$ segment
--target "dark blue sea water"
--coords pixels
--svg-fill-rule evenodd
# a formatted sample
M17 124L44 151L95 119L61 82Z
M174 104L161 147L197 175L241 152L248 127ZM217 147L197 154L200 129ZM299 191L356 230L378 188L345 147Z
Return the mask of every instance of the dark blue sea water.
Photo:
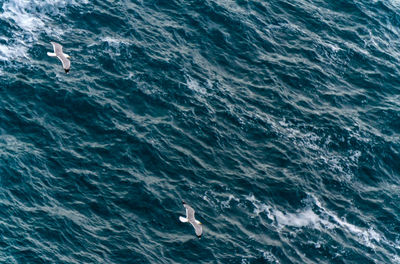
M177 0L0 0L0 263L364 263L400 263L400 0L193 0L189 1ZM184 212L182 199L194 208L204 230L202 238L197 238L192 227L177 220ZM52 49L50 41L60 42L71 57L71 72L65 75L59 60L46 56Z

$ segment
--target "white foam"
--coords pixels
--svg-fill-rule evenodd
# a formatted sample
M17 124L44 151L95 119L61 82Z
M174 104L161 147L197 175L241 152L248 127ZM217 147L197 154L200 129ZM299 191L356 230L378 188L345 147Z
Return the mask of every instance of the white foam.
M1 16L2 18L9 19L15 22L20 28L31 32L35 30L39 27L43 27L44 26L44 22L39 19L38 17L34 16L33 15L26 12L25 7L28 2L26 1L14 1L6 3L3 4L3 9L4 11Z
M392 258L393 263L399 263L400 264L400 257L396 255L395 254Z
M270 252L268 251L264 251L263 254L263 258L269 262L270 263L280 263L278 259Z
M373 249L376 247L374 243L374 241L379 242L382 240L382 236L376 232L373 228L365 229L357 226L353 224L347 222L343 219L341 219L336 215L329 211L323 208L321 208L325 213L331 217L334 221L335 228L339 228L347 230L350 233L358 237L360 242Z
M10 58L14 58L26 57L27 49L26 47L22 46L9 46L1 44L0 45L0 60L5 61L9 60Z
M119 44L124 43L122 44L127 44L127 41L120 39L108 36L104 37L102 37L101 40L102 42L106 42L110 45L115 45L119 46Z
M400 8L400 0L389 0L389 1L393 6L398 8L399 6ZM375 1L377 2L378 0Z
M51 15L55 15L61 13L61 9L70 4L74 4L74 1L62 0L43 1L23 0L10 0L2 4L2 13L0 13L0 20L4 20L17 27L17 28L10 38L2 37L3 42L0 46L0 60L15 61L23 57L28 58L28 48L32 46L39 39L39 35L44 32L53 39L61 38L65 29L64 30L54 25L55 23L51 23L52 21Z
M311 209L308 209L304 211L300 211L297 213L286 213L286 214L278 210L273 210L273 214L275 218L279 225L284 225L298 227L309 226L313 226L317 225L320 221L320 220L319 216L314 213Z
M122 54L120 53L121 45L130 45L130 42L131 41L120 38L108 36L104 36L100 38L100 42L107 43L107 49L108 53L113 55L114 56L119 56ZM97 43L94 43L89 46L89 47L94 45Z
M233 195L229 195L229 197L227 201L225 201L221 202L222 207L226 208L230 208L230 202L233 200L237 202L241 201Z
M45 31L51 33L55 31L62 32L61 30L53 27L49 27L47 22L51 21L50 15L55 15L60 13L60 9L65 8L68 4L72 4L73 1L58 0L48 1L40 1L18 0L14 0L3 3L3 13L0 14L0 18L8 20L13 22L21 29L25 31L25 33L30 33L30 37L36 38L36 33Z
M197 93L204 95L207 93L206 89L199 84L199 82L190 76L188 75L186 75L186 84L189 89Z
M271 213L271 207L263 203L262 203L258 200L257 200L253 194L249 194L251 195L245 196L246 200L250 201L254 206L255 207L253 213L257 215L257 216L261 214L259 213L266 212L269 219L274 220L274 218L272 214Z
M252 195L246 196L246 200L251 201L254 207L254 212L258 215L264 212L266 213L268 218L272 220L274 224L281 228L285 226L299 228L306 227L319 230L326 232L328 230L340 229L354 237L359 243L367 246L373 249L380 246L379 243L383 243L389 246L393 246L393 242L389 241L381 234L372 227L366 229L348 222L343 218L338 217L335 213L323 207L319 201L312 195L307 200L310 204L294 213L288 212L283 212L277 209L263 203L258 200ZM319 214L317 214L311 207L317 207Z
M371 248L375 248L376 246L375 242L379 242L386 239L371 227L368 229L363 228L347 222L344 218L339 218L336 214L325 208L321 204L314 196L312 196L315 202L315 205L321 210L322 214L326 216L328 220L321 222L324 226L328 226L328 224L330 228L336 228L340 229L345 230L358 238L359 242Z

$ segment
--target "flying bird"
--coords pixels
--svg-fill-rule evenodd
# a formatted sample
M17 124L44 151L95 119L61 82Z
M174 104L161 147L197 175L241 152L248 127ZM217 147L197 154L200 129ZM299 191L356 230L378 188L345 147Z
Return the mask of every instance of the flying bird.
M59 58L59 59L62 63L64 69L66 73L68 73L70 69L70 59L69 61L70 56L67 54L63 53L62 48L63 47L59 44L54 42L49 42L53 45L54 53L48 52L47 53L48 56L55 57Z
M195 210L190 206L184 202L182 202L184 207L186 208L186 218L182 216L178 217L181 222L189 222L194 228L197 236L199 239L202 235L202 223L194 218Z

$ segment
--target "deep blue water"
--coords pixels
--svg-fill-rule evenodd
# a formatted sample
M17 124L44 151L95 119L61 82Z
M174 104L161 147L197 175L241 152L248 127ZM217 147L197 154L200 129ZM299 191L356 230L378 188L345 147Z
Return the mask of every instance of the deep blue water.
M120 0L42 0L0 0L0 263L365 263L400 263L400 0L274 0L270 1L248 0ZM179 222L178 217L184 214L182 199L192 206L203 225L204 236L198 240L191 225ZM46 55L52 48L50 41L60 42L71 57L71 72L65 74L59 61Z

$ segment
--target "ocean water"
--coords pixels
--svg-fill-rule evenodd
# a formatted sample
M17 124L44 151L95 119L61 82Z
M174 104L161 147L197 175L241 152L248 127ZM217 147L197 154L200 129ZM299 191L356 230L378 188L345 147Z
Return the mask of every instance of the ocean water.
M85 0L0 0L0 263L380 263L400 263L400 1L394 0L202 0ZM191 225L179 222L178 217L185 214L182 199L196 209L196 218L203 223L203 236L198 240ZM46 55L52 48L50 41L60 42L71 57L71 72L65 74L59 61Z

